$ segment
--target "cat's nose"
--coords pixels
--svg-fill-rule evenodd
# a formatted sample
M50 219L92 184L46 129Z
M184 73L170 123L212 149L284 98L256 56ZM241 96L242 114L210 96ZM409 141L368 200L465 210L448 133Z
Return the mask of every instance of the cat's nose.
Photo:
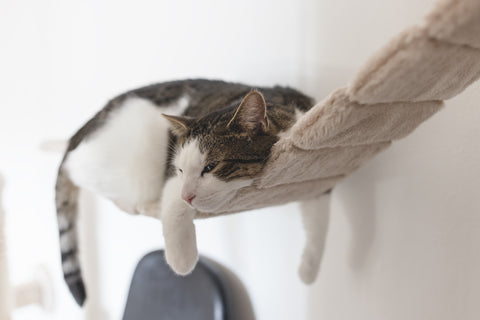
M182 193L182 199L187 202L187 203L191 205L193 200L196 196L194 194L188 193Z

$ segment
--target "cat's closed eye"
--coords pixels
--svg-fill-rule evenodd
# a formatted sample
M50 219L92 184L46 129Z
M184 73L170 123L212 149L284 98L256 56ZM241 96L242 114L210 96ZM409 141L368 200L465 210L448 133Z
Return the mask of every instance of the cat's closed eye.
M218 164L219 163L211 163L206 166L205 167L202 172L201 174L202 176L206 173L208 173L212 171Z

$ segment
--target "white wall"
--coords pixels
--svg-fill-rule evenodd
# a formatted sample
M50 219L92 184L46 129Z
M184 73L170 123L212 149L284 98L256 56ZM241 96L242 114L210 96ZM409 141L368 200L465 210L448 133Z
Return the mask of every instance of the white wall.
M424 124L408 137L398 142L338 186L334 192L331 225L321 275L308 292L308 319L327 319L332 320L355 319L359 320L432 319L440 320L457 319L478 319L480 315L480 274L480 201L479 197L480 185L480 83L477 82L461 95L446 102L446 108ZM325 11L319 18L324 30L318 56L321 64L352 67L340 74L346 75L342 82L347 80L369 50L384 42L390 34L417 20L433 1L322 1ZM328 83L328 77L319 79L320 83ZM368 18L364 19L359 13L366 14Z
M365 59L391 36L419 19L434 0L361 1L357 0L169 1L7 1L0 2L0 71L0 85L3 99L0 105L0 169L6 177L5 206L7 214L10 269L13 282L18 283L29 275L37 264L47 265L54 277L57 299L55 314L42 316L38 307L15 312L15 320L82 318L61 278L53 199L53 182L60 155L40 153L38 146L43 139L68 137L113 95L140 85L170 79L201 76L248 82L255 85L286 84L298 87L319 99L338 86L345 85ZM341 184L334 192L332 222L321 276L311 288L304 287L295 275L303 240L296 204L197 222L200 251L231 267L244 281L251 295L259 319L478 319L480 311L474 303L480 298L479 255L480 200L476 196L480 187L480 174L479 83L460 96L447 103L447 108ZM97 219L96 232L98 239L88 240L83 254L88 259L98 257L101 264L97 275L86 269L90 288L96 288L89 303L90 319L118 319L121 315L130 275L138 258L146 252L162 245L161 227L158 221L121 214L109 204L86 195L84 219Z
M419 128L409 137L396 143L389 149L353 175L335 190L333 202L333 215L325 258L321 275L309 292L309 313L312 319L420 319L479 319L480 277L478 271L480 267L480 200L478 196L480 188L480 129L477 124L480 119L480 87L478 82L461 96L447 102L447 108Z

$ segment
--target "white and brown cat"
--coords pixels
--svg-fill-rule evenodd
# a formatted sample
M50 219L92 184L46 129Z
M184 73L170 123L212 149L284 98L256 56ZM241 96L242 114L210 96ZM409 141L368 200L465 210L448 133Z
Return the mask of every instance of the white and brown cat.
M129 213L152 215L162 220L166 260L176 273L184 275L192 271L198 259L194 222L196 212L214 212L233 198L239 190L250 185L261 172L269 157L272 146L279 140L279 136L294 124L298 115L303 113L313 106L312 99L293 89L280 87L252 89L245 85L220 81L198 80L184 80L157 84L130 91L113 99L70 139L68 148L59 169L56 187L56 202L64 277L77 302L82 305L86 297L77 252L77 202L79 186L111 200L121 209ZM312 282L317 274L324 240L321 235L328 219L321 211L328 210L328 196L320 200L304 204L301 211L308 238L299 272L303 282Z

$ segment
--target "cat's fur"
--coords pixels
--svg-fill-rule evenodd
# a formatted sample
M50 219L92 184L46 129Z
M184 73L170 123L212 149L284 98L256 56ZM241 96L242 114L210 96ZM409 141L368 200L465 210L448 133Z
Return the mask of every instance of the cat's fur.
M233 198L238 190L251 185L253 181L261 172L269 156L271 148L281 135L295 123L297 115L307 111L313 104L312 99L290 88L277 87L254 90L249 86L221 81L197 80L185 80L152 85L131 91L114 98L70 139L68 149L60 166L56 187L56 199L62 256L62 265L66 282L78 303L82 305L86 297L77 254L77 230L76 226L78 187L84 188L110 199L122 210L133 214L141 213L161 218L165 243L166 259L174 271L180 274L188 274L194 267L198 258L193 220L197 211L213 212ZM312 282L311 270L319 267L319 258L305 258L317 245L307 245L299 274L305 282ZM315 240L309 226L312 219L311 210L305 210L304 219L307 231L307 240Z

